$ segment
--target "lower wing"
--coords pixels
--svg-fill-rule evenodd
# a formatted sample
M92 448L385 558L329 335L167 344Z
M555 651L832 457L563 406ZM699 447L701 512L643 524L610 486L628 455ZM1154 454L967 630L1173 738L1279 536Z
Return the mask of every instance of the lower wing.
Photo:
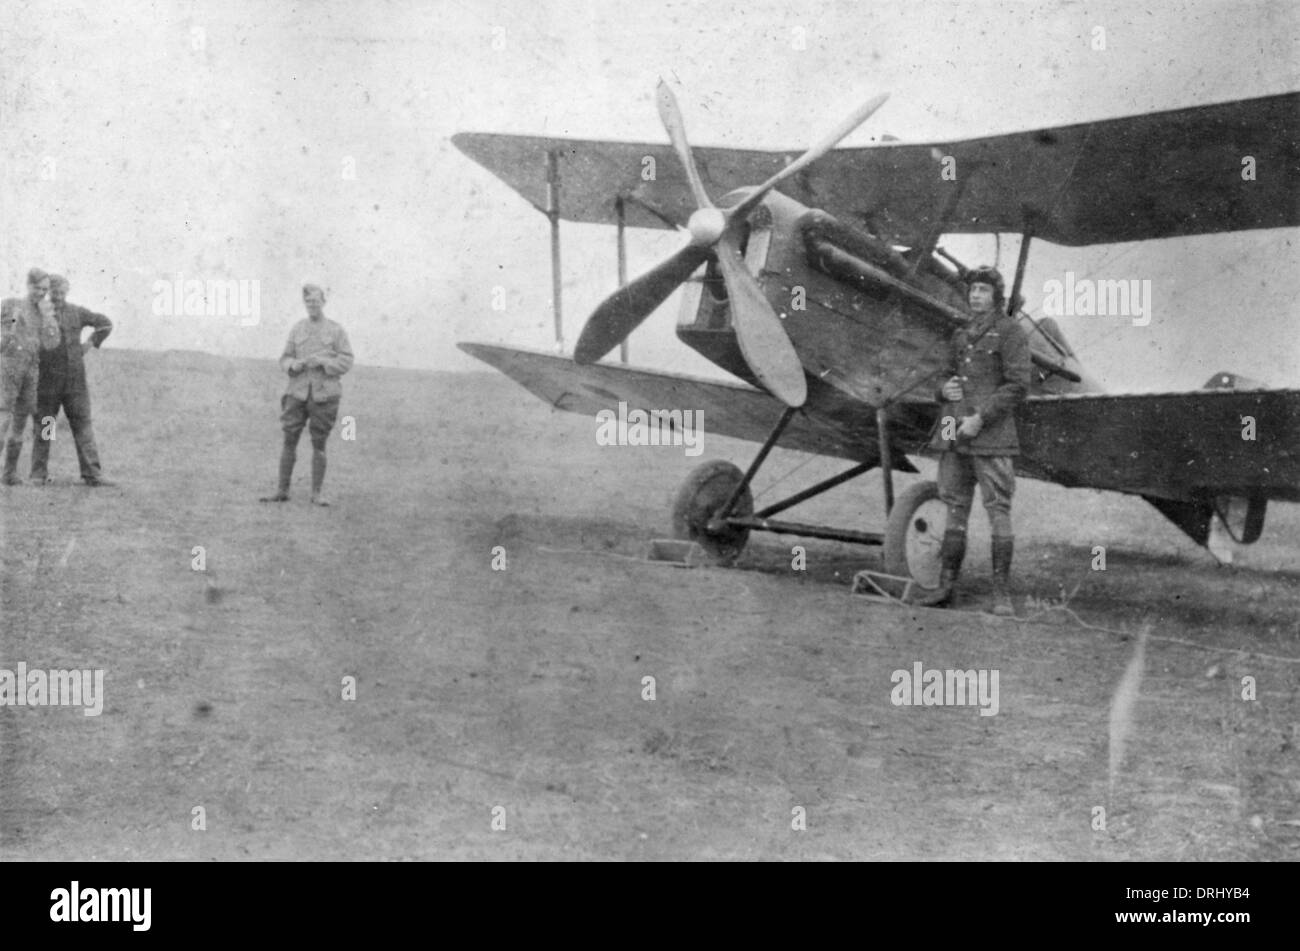
M1030 398L1020 409L1017 419L1023 457L1019 466L1025 473L1067 486L1086 486L1170 499L1189 499L1218 496L1254 496L1283 501L1300 501L1300 390L1206 390L1181 393L1125 395L1094 394Z
M1216 515L1233 539L1244 544L1258 539L1268 500L1300 502L1300 390L1228 390L1224 389L1165 394L1119 395L1086 395L1030 398L1019 410L1018 423L1022 455L1017 468L1026 474L1068 486L1083 486L1141 495L1199 544L1211 548Z
M569 358L535 351L482 344L461 343L458 348L494 367L556 408L594 416L603 411L618 412L621 401L629 411L694 411L705 432L763 443L785 409L779 401L750 386L604 364L579 365ZM821 406L819 412L798 412L778 441L783 448L863 462L877 462L880 453L872 409L843 396L837 406ZM894 468L906 472L917 471L901 453L894 456Z

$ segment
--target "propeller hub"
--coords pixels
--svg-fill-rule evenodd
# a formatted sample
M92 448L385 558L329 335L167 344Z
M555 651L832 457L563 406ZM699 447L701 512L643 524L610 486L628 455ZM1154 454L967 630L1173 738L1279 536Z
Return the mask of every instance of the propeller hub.
M723 211L717 208L701 208L693 212L688 222L687 227L691 237L691 243L698 246L708 247L714 245L725 231L727 219Z

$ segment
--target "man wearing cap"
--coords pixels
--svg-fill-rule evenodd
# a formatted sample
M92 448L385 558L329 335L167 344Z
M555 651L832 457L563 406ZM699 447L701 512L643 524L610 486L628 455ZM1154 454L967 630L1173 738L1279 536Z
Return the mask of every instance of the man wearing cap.
M62 408L71 429L77 453L81 477L88 487L101 487L115 484L103 477L92 427L90 402L83 356L93 348L99 348L112 330L112 321L105 316L66 301L69 282L60 275L50 275L50 296L55 322L52 333L42 335L36 409L33 418L34 437L30 478L35 485L46 483L50 443L54 436L53 422ZM87 326L93 328L93 335L83 343L82 333Z
M49 277L40 268L32 268L27 275L27 296L23 298L9 298L0 303L0 443L3 447L3 473L0 480L4 485L20 485L17 469L27 417L35 410L39 372L39 352L44 331L50 332L47 322L54 319L44 302L50 287Z
M316 505L328 505L321 494L326 467L326 440L336 421L342 390L340 377L352 367L353 355L347 335L340 325L324 316L325 293L318 285L308 284L303 286L303 298L308 317L295 324L290 333L280 360L280 366L289 376L288 387L281 401L281 421L284 437L280 461L278 490L274 495L262 498L264 502L288 502L291 478L296 458L296 447L304 427L309 427L313 447L311 502Z
M982 266L966 274L971 321L953 335L947 377L938 395L943 404L930 448L940 451L938 482L940 499L948 506L947 521L940 554L941 576L938 589L919 600L924 604L945 604L951 599L965 554L967 528L976 483L980 485L982 499L992 527L993 614L1014 616L1008 581L1014 546L1010 509L1015 485L1014 462L1019 450L1014 410L1028 394L1032 372L1028 339L1015 318L1007 313L1003 278L995 268Z

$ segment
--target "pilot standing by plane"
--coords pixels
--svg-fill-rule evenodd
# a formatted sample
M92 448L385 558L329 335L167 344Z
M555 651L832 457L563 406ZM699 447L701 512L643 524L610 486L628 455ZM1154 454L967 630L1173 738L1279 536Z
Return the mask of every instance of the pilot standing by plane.
M965 555L967 532L975 486L978 482L992 530L993 614L1014 617L1009 581L1014 544L1010 511L1015 484L1014 463L1020 452L1014 411L1027 395L1031 381L1031 360L1027 337L1014 316L1008 315L1002 275L992 267L979 267L966 274L971 322L953 335L949 377L939 392L944 405L929 448L942 451L938 471L939 496L949 511L940 554L941 574L938 590L923 596L917 603L932 605L946 604L951 599Z

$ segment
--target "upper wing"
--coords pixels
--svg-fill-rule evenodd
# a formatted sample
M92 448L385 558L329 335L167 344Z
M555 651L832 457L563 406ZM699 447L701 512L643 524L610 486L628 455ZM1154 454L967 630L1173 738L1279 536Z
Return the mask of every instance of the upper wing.
M1072 246L1300 225L1300 92L954 142L837 149L780 186L779 191L850 221L865 222L879 234L910 244L937 227L948 233L1018 232L1028 227L1041 239ZM680 163L667 144L622 143L463 133L452 137L455 145L542 209L546 206L547 154L557 154L560 214L568 220L616 224L615 201L622 197L628 226L661 227L684 222L694 206ZM695 154L708 190L715 199L735 187L758 185L799 153L697 147ZM940 219L954 189L961 194L947 222ZM942 176L947 157L956 180Z
M784 409L779 401L752 387L679 375L671 375L608 364L577 365L572 359L534 351L462 342L458 348L491 365L557 408L593 416L603 410L618 412L620 402L625 402L629 410L691 410L703 415L697 416L706 434L717 434L758 442L765 441ZM832 407L829 416L797 413L778 442L784 448L864 462L875 461L879 456L873 413L841 394L842 406ZM896 469L909 472L916 470L901 454L893 460Z
M1030 475L1069 486L1083 486L1141 494L1153 499L1181 500L1231 496L1300 501L1300 390L1216 390L1169 394L1105 395L1095 394L1029 398L1018 410L1017 423L1022 455L1017 468Z
M556 154L560 217L577 222L617 224L617 199L624 199L624 221L630 227L667 228L685 224L696 207L682 164L670 145L469 133L456 134L451 140L459 149L508 184L541 212L547 209L548 153ZM782 153L705 147L691 149L710 196L715 200L732 189L761 183L784 166Z

